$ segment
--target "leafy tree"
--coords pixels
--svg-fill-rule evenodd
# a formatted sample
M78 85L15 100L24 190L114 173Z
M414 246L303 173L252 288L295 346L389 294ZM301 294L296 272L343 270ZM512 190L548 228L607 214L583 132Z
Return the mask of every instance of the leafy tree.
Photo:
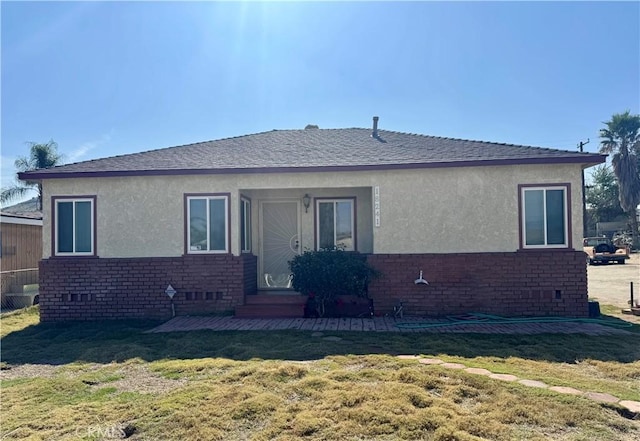
M29 157L19 157L15 162L17 173L52 167L61 164L62 160L62 155L57 152L58 145L55 141L51 140L45 144L30 142L30 153ZM30 191L35 189L37 193L38 203L38 208L42 210L42 187L40 182L27 180L7 188L3 188L0 194L0 203L4 204L11 201L24 196Z
M586 187L586 202L590 207L590 211L595 222L609 222L614 221L625 214L620 205L619 198L619 189L616 177L610 167L603 165L594 169L591 176L593 180L593 185Z
M640 151L640 115L632 115L629 110L623 113L613 115L610 121L605 122L606 128L600 129L600 153L613 154L612 159L613 171L618 181L620 206L629 216L632 227L633 242L636 249L640 247L640 243L638 235L638 222L636 214L636 208L640 203L640 175L639 171Z

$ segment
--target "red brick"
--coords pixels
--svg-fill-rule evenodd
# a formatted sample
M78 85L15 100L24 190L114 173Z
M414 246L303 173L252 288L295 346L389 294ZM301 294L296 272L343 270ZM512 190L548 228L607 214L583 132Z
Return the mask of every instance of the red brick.
M120 318L168 318L171 313L171 302L163 291L170 282L178 292L174 300L175 308L185 314L221 312L231 310L236 306L244 303L244 294L257 290L257 266L256 257L251 255L236 256L228 255L210 256L186 256L171 258L81 259L76 260L44 259L40 265L40 304L42 321L60 321L77 319ZM220 292L220 286L224 286L226 302L215 301L215 294L211 300L204 300L204 292ZM183 294L188 291L201 293L198 301L186 301ZM69 297L78 298L82 296L87 300L69 301Z
M588 312L586 286L586 270L583 253L579 251L542 251L533 253L500 253L396 255L369 255L367 260L384 273L384 278L374 281L368 290L379 312L389 312L398 299L404 299L408 314L416 314L423 311L432 315L443 315L462 312L488 312L507 316L538 315L559 315L586 316ZM413 286L413 281L421 269L430 285ZM555 299L555 290L562 291L562 299Z

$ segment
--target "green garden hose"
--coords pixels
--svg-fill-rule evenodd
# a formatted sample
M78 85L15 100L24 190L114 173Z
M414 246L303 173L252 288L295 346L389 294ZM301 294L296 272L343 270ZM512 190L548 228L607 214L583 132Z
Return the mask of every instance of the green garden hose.
M423 329L452 326L469 325L494 324L517 324L540 323L584 323L595 324L617 328L630 328L634 324L626 322L614 322L610 320L589 318L555 317L535 317L509 318L481 313L471 313L464 316L447 316L448 322L434 323L420 322L410 323L412 322L397 323L395 326L401 329Z

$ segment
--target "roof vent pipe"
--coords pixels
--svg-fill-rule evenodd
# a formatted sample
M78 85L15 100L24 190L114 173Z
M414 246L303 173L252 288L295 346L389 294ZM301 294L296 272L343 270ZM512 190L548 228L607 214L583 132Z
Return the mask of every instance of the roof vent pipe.
M373 126L372 137L378 137L378 122L379 118L378 116L374 116L373 119Z

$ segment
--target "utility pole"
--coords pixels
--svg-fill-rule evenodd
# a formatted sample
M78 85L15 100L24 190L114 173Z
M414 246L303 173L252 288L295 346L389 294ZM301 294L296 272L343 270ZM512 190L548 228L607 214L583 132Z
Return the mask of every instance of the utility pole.
M587 226L586 197L585 192L585 183L584 168L582 168L581 184L582 186L582 200L583 222L583 237L586 237L588 235ZM582 154L584 146L590 142L589 137L586 142L580 141L578 145L579 150Z

